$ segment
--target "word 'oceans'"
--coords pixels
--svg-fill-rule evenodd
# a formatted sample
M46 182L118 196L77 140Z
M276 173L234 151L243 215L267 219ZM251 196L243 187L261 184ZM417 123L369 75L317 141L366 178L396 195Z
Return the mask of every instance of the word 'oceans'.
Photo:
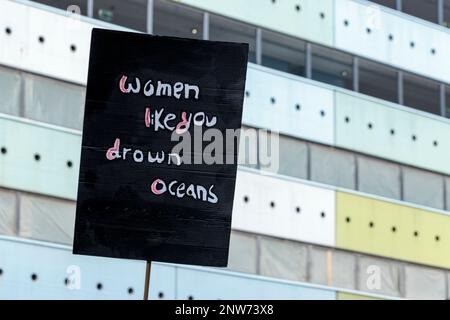
M186 196L192 198L196 200L200 200L206 202L213 203L213 204L218 202L218 197L213 191L214 185L211 185L208 189L201 185L188 184L174 180L168 183L167 183L161 179L157 179L152 182L150 189L156 195L161 195L167 192L173 197L182 198Z

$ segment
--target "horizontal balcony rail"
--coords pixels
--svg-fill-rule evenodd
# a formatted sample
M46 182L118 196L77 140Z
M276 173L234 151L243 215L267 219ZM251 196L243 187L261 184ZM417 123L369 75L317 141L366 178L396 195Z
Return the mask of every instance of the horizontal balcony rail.
M70 247L10 237L0 236L0 254L2 258L0 262L0 296L1 300L18 299L129 299L135 300L144 299L145 262L139 261L72 255ZM338 298L349 299L360 297L390 299L386 296L369 294L356 291L290 281L273 279L268 277L256 276L210 268L196 267L157 263L152 263L149 299L299 299L319 299L334 300Z

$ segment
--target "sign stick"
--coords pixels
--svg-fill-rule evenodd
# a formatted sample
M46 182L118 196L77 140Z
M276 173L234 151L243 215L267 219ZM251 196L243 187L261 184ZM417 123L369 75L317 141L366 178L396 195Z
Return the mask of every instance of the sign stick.
M151 265L151 261L147 261L146 264L145 284L144 289L144 300L148 300L149 292L150 279Z

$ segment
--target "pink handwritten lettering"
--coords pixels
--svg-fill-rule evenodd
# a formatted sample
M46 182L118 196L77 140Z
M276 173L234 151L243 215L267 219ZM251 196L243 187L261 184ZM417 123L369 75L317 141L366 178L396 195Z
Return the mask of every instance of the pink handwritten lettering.
M167 189L166 184L160 179L156 179L151 185L151 190L154 194L159 195L165 193ZM158 189L158 184L162 185L162 188Z
M182 121L179 122L176 127L176 133L180 135L186 132L189 128L189 123L186 117L186 112L182 112L182 117L181 115Z
M109 160L113 160L117 158L120 158L119 152L120 144L120 139L118 138L116 138L114 144L114 146L108 149L106 153L106 158Z
M145 111L145 125L148 129L150 126L150 109L148 106Z
M125 93L129 93L130 92L130 88L125 88L125 84L127 79L127 76L123 75L121 78L121 79L119 83L119 87L121 92Z

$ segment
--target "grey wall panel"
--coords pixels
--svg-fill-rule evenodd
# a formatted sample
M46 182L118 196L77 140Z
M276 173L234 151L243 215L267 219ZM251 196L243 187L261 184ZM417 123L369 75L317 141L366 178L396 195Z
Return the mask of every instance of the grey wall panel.
M20 115L20 104L21 84L21 80L20 73L12 70L0 67L0 95L1 99L0 104L0 112L9 114L14 115Z
M333 268L333 286L341 288L352 289L356 289L356 280L357 260L356 255L352 253L341 251L334 250L332 258Z
M309 246L309 281L313 283L348 289L356 290L356 258L354 254L316 246Z
M307 281L308 252L307 247L294 242L265 237L259 237L260 254L259 267L260 274L266 276L290 280L301 281Z
M249 127L242 125L240 138L238 160L238 164L248 167L256 169L258 166L258 129Z
M19 235L23 237L65 244L72 244L75 216L75 202L26 194L20 194L20 222Z
M284 175L286 175L303 179L307 179L308 147L306 143L297 139L282 135L278 135L278 145L274 151L278 154L275 155L270 155L271 162L269 166L266 166L263 160L267 158L268 155L261 153L266 153L267 148L264 148L262 144L271 144L270 138L266 140L267 133L263 134L260 134L259 146L259 156L261 169ZM275 139L275 144L271 143L275 146L277 140Z
M446 205L445 209L448 210L450 210L450 177L446 177L445 180L445 195Z
M440 175L408 167L403 167L403 180L404 200L414 203L439 209L444 209L444 184L443 177Z
M24 75L25 81L25 117L32 119L62 126L81 130L84 112L85 89L84 87L29 74Z
M447 300L450 300L450 272L447 272L447 276L446 274L447 278L446 280L447 286Z
M405 268L405 298L412 299L419 299L442 300L446 300L446 274L444 271L416 266L408 265Z
M400 296L401 294L400 284L401 274L401 269L398 262L391 262L386 259L380 259L367 256L359 256L358 259L357 289L363 291L394 296Z
M15 235L17 232L16 200L16 196L15 192L3 189L0 189L0 234L5 235Z
M400 170L400 166L395 164L380 160L361 156L357 156L358 183L358 190L364 192L371 194L388 197L394 199L401 199Z
M311 180L332 185L351 189L355 189L355 156L351 153L338 150L333 148L317 145L310 145L311 156L310 154Z
M308 277L310 282L317 284L328 285L332 285L332 251L321 247L308 246L309 252L308 259L309 257L308 272Z
M255 235L234 231L232 231L231 236L230 243L229 256L228 267L230 270L249 273L257 273L257 239Z

